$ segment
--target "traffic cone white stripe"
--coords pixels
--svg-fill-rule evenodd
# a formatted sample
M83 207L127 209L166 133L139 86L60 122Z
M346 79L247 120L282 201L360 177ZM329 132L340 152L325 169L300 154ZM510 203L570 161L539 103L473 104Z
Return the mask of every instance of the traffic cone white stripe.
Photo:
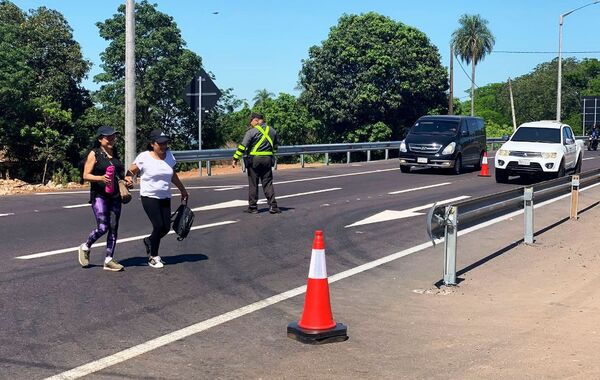
M308 278L313 279L327 279L327 275L325 253L325 249L312 249L310 266Z
M486 153L483 157L482 164L488 165L486 164L488 164L487 155Z

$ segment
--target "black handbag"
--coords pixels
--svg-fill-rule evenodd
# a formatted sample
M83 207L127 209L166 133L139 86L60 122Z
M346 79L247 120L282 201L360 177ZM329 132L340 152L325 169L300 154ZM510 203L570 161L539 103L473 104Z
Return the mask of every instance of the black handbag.
M178 235L177 240L180 241L187 237L191 229L194 219L194 213L187 205L187 200L181 203L175 212L171 215L172 227L173 231Z

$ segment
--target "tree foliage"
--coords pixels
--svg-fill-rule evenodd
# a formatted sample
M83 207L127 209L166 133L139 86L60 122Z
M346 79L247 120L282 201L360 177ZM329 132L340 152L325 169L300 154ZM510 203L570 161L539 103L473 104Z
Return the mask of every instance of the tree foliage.
M185 48L185 43L177 26L172 17L157 10L155 5L144 0L135 4L135 30L137 131L139 150L145 145L149 131L156 128L162 128L174 137L173 148L192 148L190 142L197 141L197 117L186 104L183 97L184 88L201 66L201 57ZM97 24L101 37L109 41L109 45L101 55L103 72L93 79L102 85L95 95L95 100L99 103L100 113L106 123L121 130L124 123L125 31L125 5L121 5L113 17Z
M45 172L48 166L64 165L66 160L73 160L78 151L71 138L76 134L76 120L81 117L90 105L88 92L80 85L89 70L91 64L83 58L79 44L73 39L72 30L63 16L56 11L41 7L26 13L9 1L0 1L0 126L3 132L0 138L0 147L9 157L20 163L20 177L33 179ZM44 163L42 169L37 163Z
M373 12L360 15L345 15L340 18L337 25L331 28L328 38L320 45L309 48L309 57L304 62L300 73L299 84L303 91L300 99L314 117L321 121L324 127L320 134L321 142L338 142L356 139L367 141L371 139L372 133L381 133L380 121L388 127L394 139L403 135L404 129L420 116L434 109L446 110L447 70L441 65L439 51L431 43L425 34L414 28ZM375 125L379 127L366 127L359 134L354 131L362 127Z

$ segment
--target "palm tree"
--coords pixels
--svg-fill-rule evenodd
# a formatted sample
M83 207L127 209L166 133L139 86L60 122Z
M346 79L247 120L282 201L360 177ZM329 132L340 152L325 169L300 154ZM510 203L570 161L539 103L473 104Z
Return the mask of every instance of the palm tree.
M263 90L257 90L255 91L256 95L253 99L254 103L254 106L258 105L266 100L271 98L274 97L274 94L270 92L266 89L261 89Z
M472 68L471 85L471 116L474 116L474 98L475 76L475 69L477 64L484 59L487 54L491 53L495 42L495 38L487 26L488 22L479 15L471 15L463 14L459 20L460 27L453 32L451 42L456 56L467 64L471 64Z

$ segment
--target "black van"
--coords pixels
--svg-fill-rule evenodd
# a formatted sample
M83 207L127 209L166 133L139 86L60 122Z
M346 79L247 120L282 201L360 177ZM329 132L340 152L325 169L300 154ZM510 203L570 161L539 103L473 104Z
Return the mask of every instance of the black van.
M478 117L441 115L439 116L423 116L417 120L400 146L399 153L400 170L404 173L409 173L412 166L423 167L444 168L453 169L454 174L460 174L464 165L474 165L477 171L480 167L483 155L486 148L486 133L483 119Z

